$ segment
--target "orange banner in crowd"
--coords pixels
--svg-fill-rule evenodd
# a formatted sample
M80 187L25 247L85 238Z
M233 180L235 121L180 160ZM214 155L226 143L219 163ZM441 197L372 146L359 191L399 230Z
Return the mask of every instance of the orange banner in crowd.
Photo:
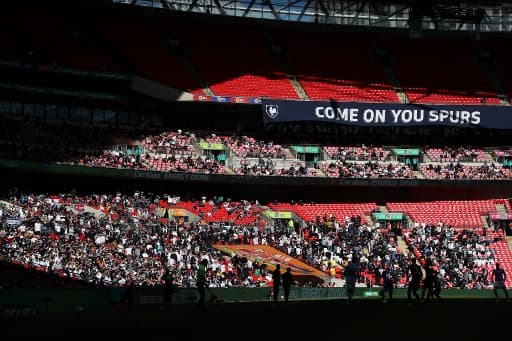
M181 217L185 216L185 211L184 209L174 208L173 210L169 209L170 216L171 215L175 217Z
M325 273L305 263L282 252L272 247L265 245L215 245L214 247L230 255L235 252L240 257L245 257L253 262L266 263L268 268L271 270L275 269L275 264L280 264L282 272L288 267L290 267L293 275L298 277L303 276L311 276L320 277L322 280L329 276Z

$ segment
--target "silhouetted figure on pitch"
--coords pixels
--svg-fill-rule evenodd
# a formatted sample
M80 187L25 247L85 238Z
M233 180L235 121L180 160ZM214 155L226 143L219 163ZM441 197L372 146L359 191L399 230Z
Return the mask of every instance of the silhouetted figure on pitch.
M345 284L346 284L348 299L348 303L353 303L353 297L355 289L356 283L357 275L359 271L359 266L357 257L353 256L351 261L352 262L348 263L344 271Z
M506 272L500 267L500 263L497 262L495 265L495 269L492 271L491 276L493 283L493 291L496 298L496 301L498 301L498 289L502 289L505 295L507 303L511 302L510 301L507 289L505 283L505 282L507 278Z
M272 273L273 285L273 302L276 303L278 302L279 292L279 288L280 290L282 276L280 270L280 264L276 264L276 267Z
M173 276L172 272L168 269L166 269L164 276L164 301L165 305L171 305L172 301L173 285Z
M430 259L428 259L425 264L424 269L425 273L425 277L423 282L423 286L421 295L421 299L426 301L430 301L431 298L432 300L434 288L434 273L432 268L432 264Z
M291 272L291 267L287 267L286 271L282 276L282 284L284 292L284 297L286 304L287 302L288 304L291 285L293 284L293 276Z
M425 275L425 279L424 277L422 292L421 297L426 303L435 297L439 300L441 300L440 293L440 283L434 262L430 259L428 259L424 267Z
M417 264L416 258L412 258L410 264L407 269L407 276L409 280L407 290L407 299L409 304L413 303L412 302L412 296L413 294L417 301L420 301L420 297L418 293L419 287L420 287L420 283L423 277L421 266Z
M206 311L205 303L205 299L207 282L206 276L207 272L207 267L208 261L207 259L203 259L200 263L198 268L196 282L197 289L199 294L199 298L196 307L196 311Z
M393 297L394 282L393 273L393 272L390 267L386 266L386 267L382 275L383 279L383 286L381 290L380 289L379 294L381 297L381 302L386 303L385 298L387 292L388 298L387 302L391 302Z

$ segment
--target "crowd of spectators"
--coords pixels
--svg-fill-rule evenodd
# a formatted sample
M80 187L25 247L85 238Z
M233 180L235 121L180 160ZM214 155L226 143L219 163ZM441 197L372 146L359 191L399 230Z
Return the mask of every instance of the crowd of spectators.
M462 146L454 147L446 146L442 148L437 147L437 148L428 147L424 148L425 154L429 157L430 161L435 162L480 162L478 163L488 162L492 161L490 154L484 150L480 148L475 148L467 146Z
M486 162L480 165L465 165L458 162L440 165L442 164L435 165L431 164L421 166L422 174L428 179L461 179L484 180L512 179L512 174L509 168L504 168L501 164L489 163Z
M481 289L490 287L490 275L496 261L495 243L500 242L504 239L503 230L493 231L485 228L481 229L457 229L451 226L445 226L441 223L437 225L418 224L410 230L404 233L405 239L409 246L410 250L415 251L416 256L425 261L430 259L434 265L444 288L463 288L467 289L476 288Z
M259 139L245 135L219 135L209 132L195 132L178 129L174 131L114 128L105 126L99 127L81 124L56 124L35 120L26 121L6 120L1 129L0 154L2 158L93 167L151 170L162 172L187 172L213 174L226 174L231 172L237 175L311 177L394 178L459 179L488 180L511 178L510 168L506 159L498 161L499 150L486 151L485 149L468 147L430 147L420 148L422 154L426 155L426 163L420 162L421 175L415 174L408 163L390 161L393 152L391 147L373 146L343 146L327 145L322 147L313 164L309 166L291 146L278 144L274 141ZM222 152L217 154L201 143L220 145Z
M229 146L231 151L237 156L243 157L262 158L286 158L287 154L284 148L280 145L276 144L272 141L258 141L253 137L243 135L241 136L232 136L224 138L224 142Z
M351 161L386 161L391 151L385 149L381 146L377 146L369 145L371 146L362 145L360 146L323 146L323 151L327 154L328 158L332 160Z
M339 178L337 177L362 178L415 178L413 170L407 165L403 163L393 163L389 162L385 163L373 162L359 163L336 160L338 161L325 161L320 163L322 171L329 177Z
M236 225L235 220L212 222L205 217L193 222L163 218L160 210L162 197L148 193L138 192L130 196L120 194L79 196L67 194L63 195L33 194L12 194L5 200L0 213L2 221L0 233L0 255L4 261L27 265L39 270L100 285L120 286L141 285L151 286L160 284L166 267L174 270L175 284L179 286L193 286L195 282L195 271L201 258L207 258L210 264L208 274L212 285L221 287L238 286L266 286L271 279L266 267L235 255L227 255L214 248L215 244L254 244L271 245L325 272L340 268L344 260L354 255L360 256L362 270L366 271L379 262L390 262L400 264L395 243L374 226L363 224L354 217L332 228L322 221L310 222L303 228L288 229L278 225L274 226L255 224ZM217 205L237 216L249 212L253 215L255 206L260 207L259 203L244 201L238 203L216 200L206 206L202 198L196 202L196 210ZM174 198L169 197L172 206L178 203ZM87 211L84 207L94 208Z
M180 129L175 132L171 131L158 134L150 135L140 138L141 143L149 153L172 155L176 155L191 156L195 155L194 146L198 141L195 134L187 131L184 132Z
M89 153L97 153L103 151L113 151L117 148L113 148L121 139L125 141L135 141L138 130L107 127L94 127L86 125L72 124L51 124L34 120L4 120L0 130L0 157L5 158L49 163L60 162L77 162L85 155Z
M214 244L247 244L272 246L326 273L331 279L342 278L342 267L354 256L359 259L360 269L359 282L369 284L381 284L383 271L390 269L398 286L406 284L405 273L411 256L421 259L431 258L438 263L444 287L488 287L485 274L495 262L493 244L504 236L489 231L465 230L460 231L452 227L419 225L404 231L405 240L409 243L409 250L399 250L396 229L390 226L363 222L360 216L327 218L318 216L316 220L290 225L278 219L272 224L265 223L261 216L264 211L260 202L244 201L236 202L218 197L184 201L178 196L160 196L152 193L136 192L132 195L110 194L71 195L23 194L11 192L1 204L0 255L2 260L98 285L115 286L148 286L161 285L166 268L173 271L175 285L189 287L194 285L197 266L204 257L209 261L208 278L212 286L222 287L243 286L249 287L268 286L272 279L266 265L234 254L223 254ZM162 214L168 207L185 207L189 205L190 211L199 214L199 219L187 222ZM234 218L220 220L215 218L215 211L224 211Z
M264 175L272 175L285 176L300 177L307 176L312 177L317 176L316 169L307 167L302 162L297 162L289 167L283 167L279 168L274 160L269 158L265 159L260 157L256 162L252 162L244 157L240 162L240 167L233 167L233 172L238 175L251 175L255 176Z
M158 157L150 156L144 159L145 163L148 165L148 169L163 172L187 172L196 173L217 174L221 174L225 172L224 167L214 158L207 156L194 156L176 155L172 154L170 155L162 156Z
M97 150L87 153L77 160L72 160L64 161L64 163L74 165L90 167L111 168L146 170L150 168L147 163L143 162L145 158L138 147L128 148L119 151L115 150Z

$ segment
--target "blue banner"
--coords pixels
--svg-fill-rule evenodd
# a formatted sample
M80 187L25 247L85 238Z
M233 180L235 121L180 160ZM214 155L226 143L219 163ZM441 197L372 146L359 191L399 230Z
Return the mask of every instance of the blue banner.
M337 124L364 126L381 126L386 127L395 126L442 125L469 128L512 129L512 106L474 105L443 105L372 103L321 101L298 101L262 99L262 107L264 124L307 121L332 123Z

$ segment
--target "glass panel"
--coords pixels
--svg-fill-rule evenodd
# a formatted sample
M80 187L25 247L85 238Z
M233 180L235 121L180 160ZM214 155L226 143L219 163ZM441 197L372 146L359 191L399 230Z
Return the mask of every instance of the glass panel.
M46 119L49 120L56 120L57 118L57 106L53 104L47 104L46 107Z
M44 113L45 115L44 109L44 105L42 104L34 104L34 108L33 117L42 118L44 118Z
M22 113L22 109L23 107L21 102L12 102L11 106L11 110L12 114L16 115L20 115L21 116L23 112Z
M116 125L116 112L112 110L105 110L105 123L109 124Z
M0 114L9 114L10 112L10 101L0 101Z
M71 107L70 114L70 120L74 122L81 121L79 120L80 116L80 112L81 108L79 107Z
M23 112L24 116L28 116L31 117L33 116L34 108L33 103L25 103L23 108Z
M82 107L79 112L80 112L78 120L81 122L88 123L92 122L91 121L91 112L89 108Z
M122 125L134 126L138 125L138 116L136 113L132 112L119 112L119 124Z
M93 123L105 123L105 110L101 108L97 108L93 109Z
M57 106L57 119L61 120L65 120L65 121L69 120L69 108L65 106L59 106L61 105Z

